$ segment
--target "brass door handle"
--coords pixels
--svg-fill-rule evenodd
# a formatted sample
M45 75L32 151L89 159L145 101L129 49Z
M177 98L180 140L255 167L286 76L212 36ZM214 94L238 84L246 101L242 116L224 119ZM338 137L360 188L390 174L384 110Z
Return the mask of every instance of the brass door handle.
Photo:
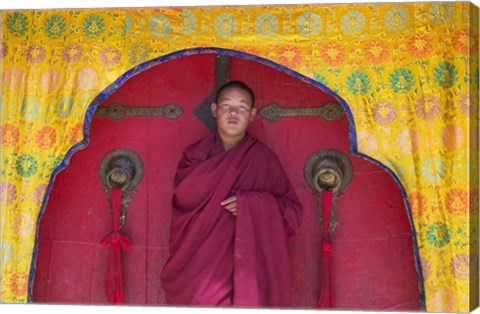
M322 191L329 190L333 190L333 198L331 206L330 221L330 230L333 231L337 225L336 216L336 203L343 190L348 186L351 181L353 173L352 164L346 155L339 151L333 150L322 150L316 152L309 157L306 162L304 168L304 177L306 181L315 193L320 213L320 219L322 219L322 208L321 195Z
M126 220L127 208L132 200L138 186L143 177L144 167L143 169L143 164L139 156L131 150L123 149L118 149L109 153L103 158L99 168L99 176L104 188L105 192L111 203L111 199L110 190L117 188L122 188L122 195L120 221L120 230L122 230Z
M342 153L342 152L334 150L322 150L316 152L309 157L305 164L304 171L304 176L306 181L315 192L318 193L322 190L333 190L338 193L344 190L348 185L352 179L353 171L351 163L347 156Z

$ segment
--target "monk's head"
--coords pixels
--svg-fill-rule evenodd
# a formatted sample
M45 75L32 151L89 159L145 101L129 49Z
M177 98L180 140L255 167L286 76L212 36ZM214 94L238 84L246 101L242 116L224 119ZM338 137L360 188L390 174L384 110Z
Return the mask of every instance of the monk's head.
M228 146L235 144L243 138L249 124L255 118L256 110L254 107L255 98L252 89L242 82L238 81L232 81L227 83L218 89L215 99L215 101L211 106L212 115L215 117L217 124L217 130L224 143Z

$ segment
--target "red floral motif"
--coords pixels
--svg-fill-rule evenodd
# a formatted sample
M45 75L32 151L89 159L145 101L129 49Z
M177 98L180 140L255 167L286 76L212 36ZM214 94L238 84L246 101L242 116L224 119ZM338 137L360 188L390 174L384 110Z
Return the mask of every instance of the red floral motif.
M440 102L438 99L432 96L427 96L420 98L417 102L415 108L416 108L416 112L419 117L425 120L430 120L434 118L439 114L441 109Z
M370 40L365 46L365 56L370 63L375 64L379 64L385 62L386 60L389 56L389 52L388 47L385 43L384 41L378 40Z
M79 60L83 54L83 50L80 46L72 44L68 44L64 49L62 53L63 58L66 62L71 63L75 62Z
M37 206L39 206L41 205L43 200L44 194L47 188L47 184L41 184L35 188L33 195L33 200Z
M32 45L27 48L26 55L27 61L34 64L39 63L45 59L46 53L45 49L41 46L37 45Z
M450 288L443 286L445 287L439 287L431 293L429 304L429 311L436 312L458 312L457 305L457 301L456 294Z
M474 100L469 93L465 94L466 95L461 96L459 101L458 104L461 111L463 113L466 115L470 115L472 112L474 108L473 103L474 105Z
M379 102L373 106L373 116L374 120L380 124L385 125L392 123L396 119L397 115L396 107L390 103L383 102Z
M61 74L58 70L52 69L50 69L46 71L41 75L40 84L41 88L45 91L47 92L51 92L55 91L59 89L61 84Z
M259 55L259 50L257 48L253 47L239 47L238 50L239 50L252 55Z
M83 125L80 123L78 123L71 129L70 134L70 141L72 145L78 142L83 139Z
M441 136L442 142L445 148L449 150L454 150L459 149L463 147L466 141L465 136L465 134L462 128L458 126L454 125L448 125L443 128Z
M13 184L3 181L4 182L0 182L0 197L1 205L8 206L10 205L16 200L17 196L17 190L15 186Z
M407 45L409 53L410 53L413 57L422 59L428 57L432 51L433 49L433 44L432 40L430 36L425 34L415 34L409 38Z
M111 47L107 47L107 48L102 49L100 53L100 58L103 63L107 66L113 66L119 63L119 62L121 58L121 54L119 50Z
M11 290L14 295L18 296L22 296L26 294L27 293L28 281L28 275L24 273L15 273L13 274L12 274L9 281L9 285Z
M420 262L422 269L422 273L425 280L427 280L432 274L432 268L429 261L428 260L424 258L420 258Z
M360 145L363 145L362 151L371 152L372 152L378 149L378 143L377 139L374 134L371 133L367 131L359 131L357 135L358 142L362 144Z
M408 198L410 202L411 209L412 215L414 219L420 219L424 216L427 209L427 203L426 198L422 193L418 192L414 192L410 193Z
M345 58L345 50L343 46L337 43L328 43L321 48L320 53L321 57L325 62L331 66L338 66L342 64L344 62Z
M7 147L13 147L19 140L20 134L19 129L15 125L9 124L5 124L2 128L2 133L1 144Z
M418 152L420 148L421 144L421 136L420 136L418 131L413 129L406 129L398 134L397 139L398 148L401 152L405 153L409 153L409 154Z
M35 222L34 221L30 215L25 213L21 213L16 215L13 219L13 229L16 235L18 235L22 237L27 237L31 235L34 231Z
M90 90L96 87L98 83L98 76L95 70L91 68L83 68L78 72L77 79L77 85L80 90Z
M8 45L4 42L2 40L0 47L0 55L4 57L6 57L8 53Z
M301 50L295 47L291 46L286 46L288 47L282 47L279 51L279 58L281 63L287 67L291 68L295 68L302 63L302 54Z
M3 86L7 88L10 88L17 89L24 85L25 76L24 72L22 69L15 67L11 67L4 70L4 81Z
M55 143L56 139L56 131L53 127L47 126L42 128L38 131L36 136L37 144L38 147L44 149L48 149L52 147Z
M453 258L452 259L450 265L451 270L455 278L459 279L460 280L468 280L470 275L470 270L469 263L470 263L468 254L458 254ZM477 262L477 266L478 268L478 264Z
M459 214L463 215L467 213L468 209L468 193L466 190L458 188L454 188L456 189L452 189L447 193L446 198L446 206L448 211L453 214Z
M456 32L454 36L453 37L454 46L455 50L461 54L466 55L475 55L477 54L478 46L478 39L469 32L462 30L457 32Z

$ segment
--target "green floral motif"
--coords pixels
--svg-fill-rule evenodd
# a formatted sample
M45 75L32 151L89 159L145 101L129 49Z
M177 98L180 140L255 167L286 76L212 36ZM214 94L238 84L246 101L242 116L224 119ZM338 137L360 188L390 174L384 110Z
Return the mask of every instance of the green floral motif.
M164 38L168 36L171 32L171 24L168 18L165 16L161 14L156 14L150 18L149 21L149 28L152 33L156 36L160 38Z
M24 119L28 120L32 120L36 118L40 112L41 106L40 102L36 99L30 97L26 97L23 101L20 109L21 115Z
M415 169L413 165L405 167L400 165L397 164L399 163L395 163L391 165L393 166L388 167L395 171L402 182L408 182L412 177L415 178Z
M66 30L66 19L63 17L59 15L54 15L47 19L45 27L47 36L52 39L56 39L62 36Z
M302 36L310 38L315 36L319 34L322 29L322 23L323 23L322 19L318 14L311 12L303 12L297 19L297 30Z
M52 155L47 155L48 161L43 161L40 167L40 169L44 171L43 172L39 172L38 177L43 178L49 178L52 172L59 167L63 160L61 157L56 157Z
M404 69L396 69L389 77L390 86L393 91L397 93L405 93L411 90L415 83L414 75L413 75L412 71Z
M451 240L451 232L447 225L443 223L439 222L436 222L431 225L430 226L426 232L426 238L429 244L439 248L446 246Z
M320 74L316 73L314 75L314 79L318 82L325 86L327 86L328 82L326 77Z
M2 252L3 254L2 263L3 261L4 265L9 265L13 260L14 255L14 251L13 247L10 243L6 242L3 242Z
M59 118L64 119L70 116L75 104L73 98L69 96L67 96L59 99L56 105L56 112Z
M218 36L225 37L232 37L234 34L236 30L237 26L236 21L233 15L225 13L223 13L218 15L215 19L214 28L215 26L215 32L216 32Z
M454 13L455 4L451 3L444 2L440 2L438 3L434 3L430 6L429 15L428 15L432 23L438 25L442 25L448 23L451 19L453 17Z
M14 153L5 154L5 155L3 159L3 163L4 164L0 165L1 174L6 177L10 177L13 176L13 172L15 167L14 162L14 161L17 156L18 155Z
M37 162L37 161L33 156L26 154L24 154L19 156L16 162L16 170L19 175L23 177L30 177L36 173L38 169Z
M188 10L184 10L182 13L181 22L182 27L180 31L181 34L186 35L190 35L194 33L197 29L197 18L195 14Z
M449 88L451 87L458 81L459 77L459 73L457 67L453 64L448 62L444 62L434 69L434 74L435 80L438 85L443 88Z
M360 72L353 72L352 74L348 76L347 81L347 85L348 89L352 94L357 95L363 95L367 93L371 88L371 84L369 76L367 74Z
M105 28L105 23L104 19L100 16L96 14L90 14L84 21L83 26L83 30L86 36L91 38L95 38L98 37L104 32Z
M125 20L122 27L122 33L121 31L122 36L125 36L127 33L132 27L133 23L132 24L132 19L131 15L127 12L125 18Z
M408 10L404 7L400 6L395 6L386 13L385 18L385 26L387 30L392 31L399 31L404 29L409 22L410 20L410 14Z
M445 177L446 173L446 168L444 163L439 159L434 157L429 157L431 158L426 159L421 165L420 169L421 177L425 179L427 181L431 183L436 183L438 182Z
M12 35L17 36L22 36L28 31L29 25L28 18L25 14L16 12L8 16L7 21L7 28Z
M149 54L149 49L146 43L139 42L134 44L129 48L128 53L128 59L131 64L137 64L146 60Z
M341 19L341 28L344 33L348 35L356 35L360 33L366 26L366 18L365 16L362 12L354 10L350 11L344 15Z
M55 157L52 165L50 169L49 167L49 170L53 170L55 169L62 163L63 159L62 157Z
M274 15L270 13L265 13L261 15L256 19L255 28L256 31L259 35L264 36L272 36L279 31L279 23L278 18Z

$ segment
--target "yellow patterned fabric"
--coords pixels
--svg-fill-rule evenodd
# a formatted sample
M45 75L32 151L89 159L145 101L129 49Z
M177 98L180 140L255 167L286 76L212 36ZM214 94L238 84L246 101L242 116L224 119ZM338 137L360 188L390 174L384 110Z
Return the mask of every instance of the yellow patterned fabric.
M1 120L0 301L6 303L28 303L28 284L39 214L54 170L60 164L71 147L83 139L83 126L87 109L95 97L126 72L147 61L181 50L202 47L214 47L236 50L268 59L324 84L344 99L353 115L359 152L378 160L395 173L404 188L411 210L418 243L424 282L427 311L466 312L478 303L478 80L478 8L467 2L411 2L363 4L166 8L3 11L0 42L1 72Z

